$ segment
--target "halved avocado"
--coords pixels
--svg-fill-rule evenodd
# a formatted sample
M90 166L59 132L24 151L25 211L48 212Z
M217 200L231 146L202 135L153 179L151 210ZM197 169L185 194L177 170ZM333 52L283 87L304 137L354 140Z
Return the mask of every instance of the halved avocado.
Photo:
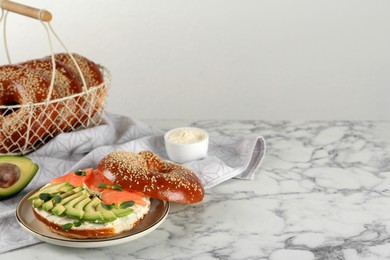
M38 170L38 165L29 158L21 156L15 156L5 155L0 157L0 200L8 198L16 194L24 189L29 183L35 175Z

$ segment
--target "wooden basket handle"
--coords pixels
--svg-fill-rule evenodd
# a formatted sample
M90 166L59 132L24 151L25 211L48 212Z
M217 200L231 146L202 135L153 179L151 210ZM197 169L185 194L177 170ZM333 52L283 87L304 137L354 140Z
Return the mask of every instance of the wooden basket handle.
M52 14L49 12L45 10L39 9L25 5L18 3L6 0L2 0L4 1L0 1L0 7L5 10L20 14L46 22L50 22L52 18Z

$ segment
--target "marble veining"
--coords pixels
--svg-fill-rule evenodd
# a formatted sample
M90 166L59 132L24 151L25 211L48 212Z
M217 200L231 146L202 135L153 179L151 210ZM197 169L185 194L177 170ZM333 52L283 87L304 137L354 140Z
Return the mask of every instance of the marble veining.
M172 204L169 216L158 229L144 237L125 244L109 247L93 249L72 249L44 243L6 253L0 255L1 259L27 258L32 259L224 259L318 260L327 259L353 260L390 259L390 122L350 121L199 121L190 124L206 129L211 136L220 135L234 136L239 135L262 135L267 143L267 152L261 167L252 181L233 179L207 190L205 202L195 205ZM154 121L149 123L169 128L169 122ZM176 127L179 122L172 122L172 127Z

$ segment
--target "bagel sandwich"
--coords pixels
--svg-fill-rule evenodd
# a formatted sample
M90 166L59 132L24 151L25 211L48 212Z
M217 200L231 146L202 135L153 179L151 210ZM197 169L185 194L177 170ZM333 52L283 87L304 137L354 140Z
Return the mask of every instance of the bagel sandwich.
M53 180L30 196L28 200L32 202L32 210L37 219L42 222L53 232L69 238L83 239L112 237L134 228L149 212L151 205L151 198L181 203L194 203L202 201L204 196L204 190L202 184L196 175L188 169L180 165L163 161L154 153L147 151L137 153L121 151L108 154L101 160L96 169L89 168L68 173Z

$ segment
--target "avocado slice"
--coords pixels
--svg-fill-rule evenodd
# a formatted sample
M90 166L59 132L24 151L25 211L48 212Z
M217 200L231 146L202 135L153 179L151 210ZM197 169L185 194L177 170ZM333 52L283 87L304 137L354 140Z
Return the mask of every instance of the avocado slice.
M133 209L131 208L123 208L125 209L119 208L114 208L110 210L115 214L116 217L123 217L128 215L132 213L133 213Z
M83 201L87 198L89 197L89 195L84 193L80 192L80 196L77 197L64 204L65 208L65 212L64 212L67 216L79 219L82 219L84 212L84 210L80 207L76 207L76 203L77 204ZM84 206L86 204L85 202Z
M54 206L54 204L53 200L51 200L44 202L42 205L42 209L46 211L50 211Z
M82 195L83 194L82 192L84 189L80 186L78 186L64 193L59 195L61 197L61 201L52 208L51 211L54 215L60 215L66 211L64 204ZM37 199L33 201L35 202Z
M68 182L62 182L64 183L50 184L48 185L43 187L36 192L27 199L30 201L37 199L41 193L46 193L50 194L61 193L61 189L63 189L67 186L69 186L72 188L74 187Z
M84 207L84 211L83 220L85 220L91 222L99 223L108 222L106 218L104 217L104 213L97 210L96 207L101 204L101 200L98 197L94 196L90 202ZM115 215L114 215L110 212L114 218L113 220L117 219L116 218Z
M42 206L44 202L45 201L39 198L35 199L33 202L33 206L34 208L38 208Z
M111 222L117 219L117 216L111 211L104 208L103 209L102 202L97 205L96 210L103 216L104 222Z
M2 155L4 156L0 156L0 200L2 200L13 196L21 191L28 185L35 175L39 168L37 164L33 162L30 158L21 156Z
M86 205L91 201L91 198L88 197L90 196L86 196L86 197L74 206L74 207L76 210L80 210L85 211L83 210L85 206Z

